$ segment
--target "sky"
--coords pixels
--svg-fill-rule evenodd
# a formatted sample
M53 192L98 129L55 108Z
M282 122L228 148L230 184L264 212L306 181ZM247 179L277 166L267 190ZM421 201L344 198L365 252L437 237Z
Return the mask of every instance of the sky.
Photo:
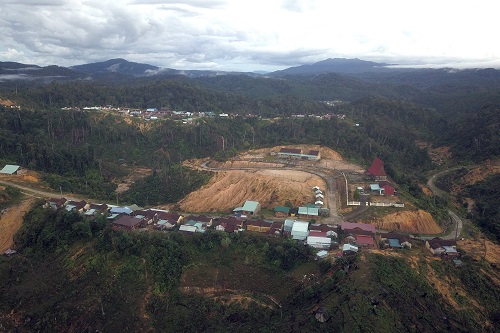
M466 68L471 67L489 67L500 68L499 17L500 3L496 0L422 0L418 1L362 0L192 0L185 1L164 0L0 0L0 61L12 61L43 66L50 65L70 66L119 58L168 68L185 69L254 71L272 71L333 58L356 58L405 66Z

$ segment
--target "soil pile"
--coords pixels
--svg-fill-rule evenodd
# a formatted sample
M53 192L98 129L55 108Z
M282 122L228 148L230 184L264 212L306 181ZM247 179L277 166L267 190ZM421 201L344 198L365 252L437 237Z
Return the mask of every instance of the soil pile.
M233 208L240 207L247 200L258 201L262 207L272 209L277 205L284 205L288 200L295 206L303 205L314 201L312 186L326 187L324 181L319 177L305 172L285 170L264 170L248 171L236 170L220 172L213 177L210 182L199 190L190 194L179 203L181 210L189 212L232 212Z
M443 231L441 227L435 222L431 214L422 210L418 210L416 211L401 211L387 215L379 219L370 221L365 221L365 223L375 224L379 228L385 230L424 234L437 234Z

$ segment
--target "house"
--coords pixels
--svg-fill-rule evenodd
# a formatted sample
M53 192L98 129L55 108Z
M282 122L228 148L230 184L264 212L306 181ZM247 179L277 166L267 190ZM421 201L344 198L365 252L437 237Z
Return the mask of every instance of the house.
M218 231L224 231L230 233L237 232L241 230L243 225L243 220L238 219L233 217L228 217L230 218L221 218L218 220L218 224L215 229Z
M301 149L293 148L281 148L278 154L279 157L294 158L301 158L302 156L302 151Z
M390 184L386 184L382 186L383 191L385 196L391 196L395 195L395 188Z
M305 240L309 234L308 230L309 224L309 222L301 221L296 220L298 221L294 221L291 232L291 235L294 240Z
M69 200L68 202L67 200L65 204L67 212L68 211L78 211L76 212L82 213L89 208L90 204L83 200L81 201L76 201Z
M410 241L410 237L407 235L400 234L396 233L384 233L386 234L381 234L380 237L382 241L386 242L389 247L394 248L400 249L403 248L410 248L411 250L412 245Z
M425 246L429 249L432 254L437 255L441 255L446 254L446 251L452 255L450 256L457 256L459 252L456 252L456 241L454 240L445 240L438 237L436 237L430 240L426 240ZM454 251L451 250L453 249Z
M323 233L328 237L334 237L334 238L338 237L338 235L336 231L335 232L336 228L334 225L322 224L311 224L309 228L310 235L317 235L313 233L319 232Z
M47 207L52 207L50 208L56 209L64 206L64 205L67 201L67 199L63 198L51 198L47 199Z
M276 222L276 221L272 223L269 229L266 234L274 236L281 236L283 231L284 223L282 222Z
M277 217L285 217L289 216L290 210L290 208L289 207L281 206L276 206L274 209L274 215Z
M291 236L291 233L295 220L290 219L286 219L284 222L283 233L286 236Z
M140 228L143 222L143 219L126 215L123 215L111 223L114 230L120 230L120 229L129 231Z
M376 192L380 195L382 195L383 190L380 186L379 184L370 184L370 189L372 192Z
M376 157L372 163L372 164L365 173L365 175L376 181L386 181L387 179L387 175L384 168L384 164L383 162L380 158Z
M179 227L179 231L181 232L190 233L196 233L198 229L197 228L197 227L190 225L182 225Z
M298 216L302 218L318 217L319 215L319 209L315 207L314 208L304 207L299 207L298 210Z
M359 247L364 247L373 248L375 247L375 243L373 237L368 235L356 235L355 238L355 244Z
M107 212L109 207L108 206L107 204L100 204L90 203L89 205L89 209L92 209L96 211L96 212L103 213Z
M271 223L261 220L247 220L246 223L246 230L251 231L262 233L266 233L270 230L271 226Z
M134 211L128 207L124 206L124 207L115 206L110 209L110 213L113 214L124 214L129 215Z
M213 223L213 218L208 216L203 215L199 216L198 216L191 215L184 218L183 219L183 220L190 221L190 220L203 223L207 225L207 226L211 226Z
M310 246L318 249L322 249L326 250L330 249L332 243L332 239L328 237L324 236L325 237L319 236L313 236L309 235L306 239L306 244Z
M0 174L6 174L10 175L19 174L21 171L21 167L17 165L10 165L6 164L0 171Z
M319 200L318 200L314 202L316 203L314 204L318 207L324 206L322 205L324 204L323 201Z
M308 150L310 151L306 154L305 155L306 158L310 160L319 160L321 156L320 155L320 151L318 150Z
M324 199L324 195L320 193L319 193L315 195L316 199Z
M322 251L318 251L316 255L316 259L324 259L328 257L328 252L324 250L320 250Z
M349 255L357 253L359 250L359 248L351 244L344 244L342 250L343 255Z
M243 206L244 207L238 207L233 210L233 212L237 212L248 215L255 215L259 213L261 208L259 203L255 201L253 201L247 200Z
M375 226L373 225L360 223L342 222L340 224L340 228L343 232L347 234L360 235L366 235L373 236L376 232Z

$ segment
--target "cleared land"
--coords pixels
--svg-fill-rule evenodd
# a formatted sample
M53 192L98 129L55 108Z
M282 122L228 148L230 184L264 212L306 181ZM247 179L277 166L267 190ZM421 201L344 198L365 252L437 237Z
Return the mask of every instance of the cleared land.
M406 210L407 211L400 211L372 220L361 221L365 223L375 224L377 228L385 230L394 230L411 233L430 234L437 234L443 231L441 227L436 223L431 214L425 211L421 210L410 211Z
M239 170L219 172L212 178L210 182L199 190L190 194L179 203L181 210L189 212L229 212L236 207L240 206L247 200L252 200L260 202L262 207L271 209L278 205L284 205L288 200L297 207L314 201L312 186L318 186L325 188L325 182L319 177L302 171L280 170L265 170L245 171Z
M35 199L33 198L28 198L17 205L9 208L3 213L0 219L0 253L3 253L13 245L13 237L14 235L20 227L23 221L23 218L26 213L31 207Z

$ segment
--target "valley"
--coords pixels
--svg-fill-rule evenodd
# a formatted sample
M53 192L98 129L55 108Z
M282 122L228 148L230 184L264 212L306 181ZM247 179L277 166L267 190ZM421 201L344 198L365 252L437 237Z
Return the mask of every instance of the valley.
M73 67L40 67L30 75L19 63L0 64L0 72L34 76L28 81L0 81L0 168L6 166L0 176L0 253L14 249L0 257L0 332L244 332L497 332L500 324L500 297L498 200L500 179L498 129L499 76L497 70L389 69L354 60L368 70L323 71L336 62L334 58L319 64L265 74L217 73L206 71L158 71L157 67L114 59L107 62Z

